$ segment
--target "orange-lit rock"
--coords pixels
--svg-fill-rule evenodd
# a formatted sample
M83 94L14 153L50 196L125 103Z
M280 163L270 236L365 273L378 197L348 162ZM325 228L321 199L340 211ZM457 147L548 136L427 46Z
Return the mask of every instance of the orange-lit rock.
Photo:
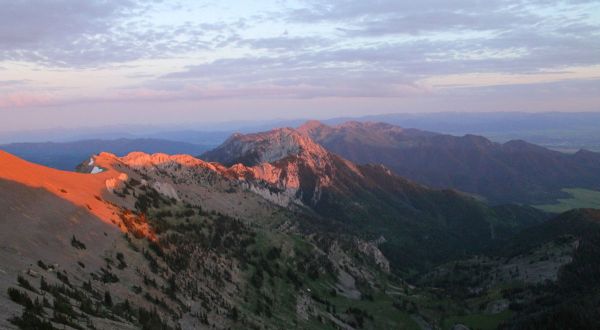
M100 166L105 170L96 174L91 174L63 171L50 168L28 162L3 151L0 151L0 179L9 180L33 187L42 188L78 206L83 208L103 221L116 226L123 231L128 231L128 227L123 222L120 216L122 209L118 204L110 201L110 191L127 179L127 175L117 171L111 167L96 161L94 166ZM146 221L136 221L135 229L151 239L153 235ZM134 228L130 224L129 228Z

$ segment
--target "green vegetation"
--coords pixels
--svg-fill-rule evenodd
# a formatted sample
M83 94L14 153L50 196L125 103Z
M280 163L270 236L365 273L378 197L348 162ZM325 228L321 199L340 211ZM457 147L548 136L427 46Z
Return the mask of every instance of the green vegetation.
M61 274L59 278L61 282L54 284L49 283L44 277L40 278L39 288L34 287L30 282L21 276L17 279L20 286L26 288L30 293L11 287L7 289L8 296L15 303L24 307L21 315L12 317L7 320L20 329L30 330L37 329L46 330L61 329L66 326L73 329L94 329L91 317L98 317L118 321L127 320L143 329L162 329L169 330L173 329L161 317L154 308L151 312L142 307L133 307L127 299L117 303L108 290L103 295L94 289L90 281L83 283L80 288L71 283L63 281L67 275Z
M504 312L493 314L473 314L461 316L451 316L444 320L443 329L450 329L456 324L462 324L467 326L471 329L479 329L484 330L491 329L497 329L500 324L510 318L513 314L513 312L509 310L502 311Z
M73 235L71 240L71 244L74 248L79 249L85 250L86 249L86 245L82 242L80 241Z
M557 204L534 205L535 207L548 212L559 213L578 208L600 208L600 191L598 191L580 188L569 188L561 190L571 195L571 197L563 199L559 199Z
M159 233L158 241L149 243L142 251L155 275L171 274L163 291L175 302L184 294L193 296L203 307L197 315L200 322L210 326L217 310L226 311L226 319L233 324L232 328L246 328L250 329L269 328L337 329L343 323L358 329L385 328L418 329L409 311L399 311L393 298L381 290L391 281L384 275L357 250L352 240L347 241L342 237L331 238L322 234L309 236L297 233L286 233L273 230L278 224L273 221L250 224L246 221L232 218L216 212L206 212L201 207L173 201L169 203L149 197L149 202L139 209L145 209L150 224ZM337 294L335 287L338 281L336 268L328 258L327 251L335 241L363 271L377 275L379 285L367 279L356 280L360 298L349 298ZM233 284L241 291L232 297L216 297L204 288L190 283L189 272L201 275L201 281L224 291ZM223 268L207 261L214 258L220 264L232 261L240 267ZM158 305L163 306L154 296L147 296L148 300ZM208 254L201 259L197 257L199 250ZM144 278L145 285L152 288L149 278ZM299 305L305 305L304 312L298 312ZM242 282L234 282L234 277L242 277Z
M575 239L582 230L563 238L563 227L539 232L531 231L523 239L527 244L518 244L501 255L484 254L486 245L480 242L469 250L458 240L444 240L441 231L451 224L473 237L489 231L491 225L497 237L509 237L520 225L535 226L535 222L524 222L545 213L536 210L507 206L488 209L451 192L423 196L419 203L436 208L434 213L420 213L429 221L419 222L395 219L393 206L353 205L358 215L379 214L379 218L365 223L358 217L350 217L345 230L334 229L339 223L303 215L296 217L284 210L274 216L259 220L237 218L184 202L165 198L150 188L130 186L130 193L141 197L135 211L122 210L121 216L127 228L137 228L138 222L147 222L156 236L150 238L134 232L124 235L120 248L102 255L105 265L88 264L89 277L38 260L37 266L49 280L41 276L39 287L25 273L17 278L18 288L10 288L7 292L12 301L24 307L21 314L16 314L9 320L21 329L88 328L96 317L147 329L169 329L186 313L192 313L196 323L210 328L253 329L335 329L349 327L356 329L418 329L424 327L447 329L458 323L474 329L491 329L513 324L551 324L549 317L555 311L578 315L589 308L553 301L556 283L527 284L520 275L528 265L570 255ZM365 229L363 239L375 242L385 234L385 239L366 247L379 246L392 262L402 261L402 272L397 268L388 273L378 266L355 235L358 228ZM598 254L596 245L588 246L585 241L575 259L580 266L595 264L588 260ZM531 320L532 308L539 299L544 299L544 319ZM595 290L584 301L569 293L559 297L582 304L595 305ZM449 214L436 231L434 214ZM70 242L75 249L85 249L85 245L73 235ZM561 273L572 277L582 276L579 268ZM381 227L403 234L395 237L382 232ZM416 246L437 251L413 252ZM138 275L136 282L127 274L135 270ZM411 235L428 231L428 238ZM331 213L341 206L329 204ZM444 251L442 247L453 248L452 254ZM364 200L377 197L369 192ZM441 194L450 194L451 203ZM473 220L462 223L463 216ZM598 277L595 271L588 280ZM576 325L596 325L581 322Z

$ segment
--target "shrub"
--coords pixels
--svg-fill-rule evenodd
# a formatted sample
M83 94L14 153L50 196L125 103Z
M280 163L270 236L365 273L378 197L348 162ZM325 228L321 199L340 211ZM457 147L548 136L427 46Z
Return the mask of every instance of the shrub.
M29 309L33 307L33 303L30 297L26 293L14 288L8 288L7 291L9 297L12 301Z
M25 309L20 317L14 317L9 319L9 322L24 330L53 330L57 329L49 322L39 318L33 313Z
M123 269L127 267L127 263L125 262L123 253L119 252L118 252L116 256L116 257L119 262L119 263L116 268Z
M86 249L86 245L82 242L78 240L77 239L73 234L71 241L71 245L77 249L82 249L82 250Z
M41 260L39 260L38 259L37 264L40 268L44 270L48 270L48 266Z
M104 304L108 307L112 307L113 303L112 298L109 291L105 291L104 298Z
M31 285L28 280L19 275L17 278L17 280L20 286L24 288L33 292L37 293L37 290L31 286Z

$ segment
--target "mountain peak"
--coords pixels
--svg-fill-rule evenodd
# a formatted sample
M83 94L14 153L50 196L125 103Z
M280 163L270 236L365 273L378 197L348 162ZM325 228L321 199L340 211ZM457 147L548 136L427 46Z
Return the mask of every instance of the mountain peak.
M202 155L201 158L222 163L231 167L227 170L237 178L257 179L268 183L309 205L315 205L320 200L323 189L333 186L339 174L356 179L362 177L362 173L356 165L329 152L320 145L316 143L306 134L292 128L283 128L264 132L239 136L233 136L217 148ZM344 185L336 185L340 188Z
M298 131L304 133L317 129L329 128L327 127L330 127L317 120L309 120L297 128Z
M280 128L269 131L243 135L233 135L219 147L202 155L201 158L211 161L215 161L229 166L239 163L249 166L253 166L263 163L271 163L281 160L290 156L294 156L309 159L317 159L326 157L328 153L325 149L315 142L306 134L298 130L291 128Z
M303 124L302 126L298 127L298 131L316 140L320 137L328 135L335 129L316 120L310 120Z
M339 129L364 130L387 131L399 132L403 132L405 130L401 127L390 124L382 122L374 122L366 121L368 122L354 121L347 121L335 127Z
M141 152L132 152L125 156L120 158L120 160L130 166L135 167L143 167L151 165L158 165L168 163L176 163L184 165L205 165L206 163L201 160L188 155L180 154L182 155L170 155L162 153L149 154Z

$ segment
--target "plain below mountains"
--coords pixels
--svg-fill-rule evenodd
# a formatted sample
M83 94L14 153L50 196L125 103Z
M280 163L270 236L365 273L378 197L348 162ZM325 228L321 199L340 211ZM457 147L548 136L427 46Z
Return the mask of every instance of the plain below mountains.
M492 203L504 203L511 202L531 204L546 204L569 196L562 189L569 188L583 188L600 191L600 153L582 150L572 154L558 152L520 140L515 140L504 143L495 143L481 136L472 135L456 136L413 129L406 129L386 123L371 123L349 122L335 126L328 126L315 121L311 121L299 127L298 131L309 136L329 150L359 164L373 163L385 165L400 176L437 188L452 188L483 197Z

